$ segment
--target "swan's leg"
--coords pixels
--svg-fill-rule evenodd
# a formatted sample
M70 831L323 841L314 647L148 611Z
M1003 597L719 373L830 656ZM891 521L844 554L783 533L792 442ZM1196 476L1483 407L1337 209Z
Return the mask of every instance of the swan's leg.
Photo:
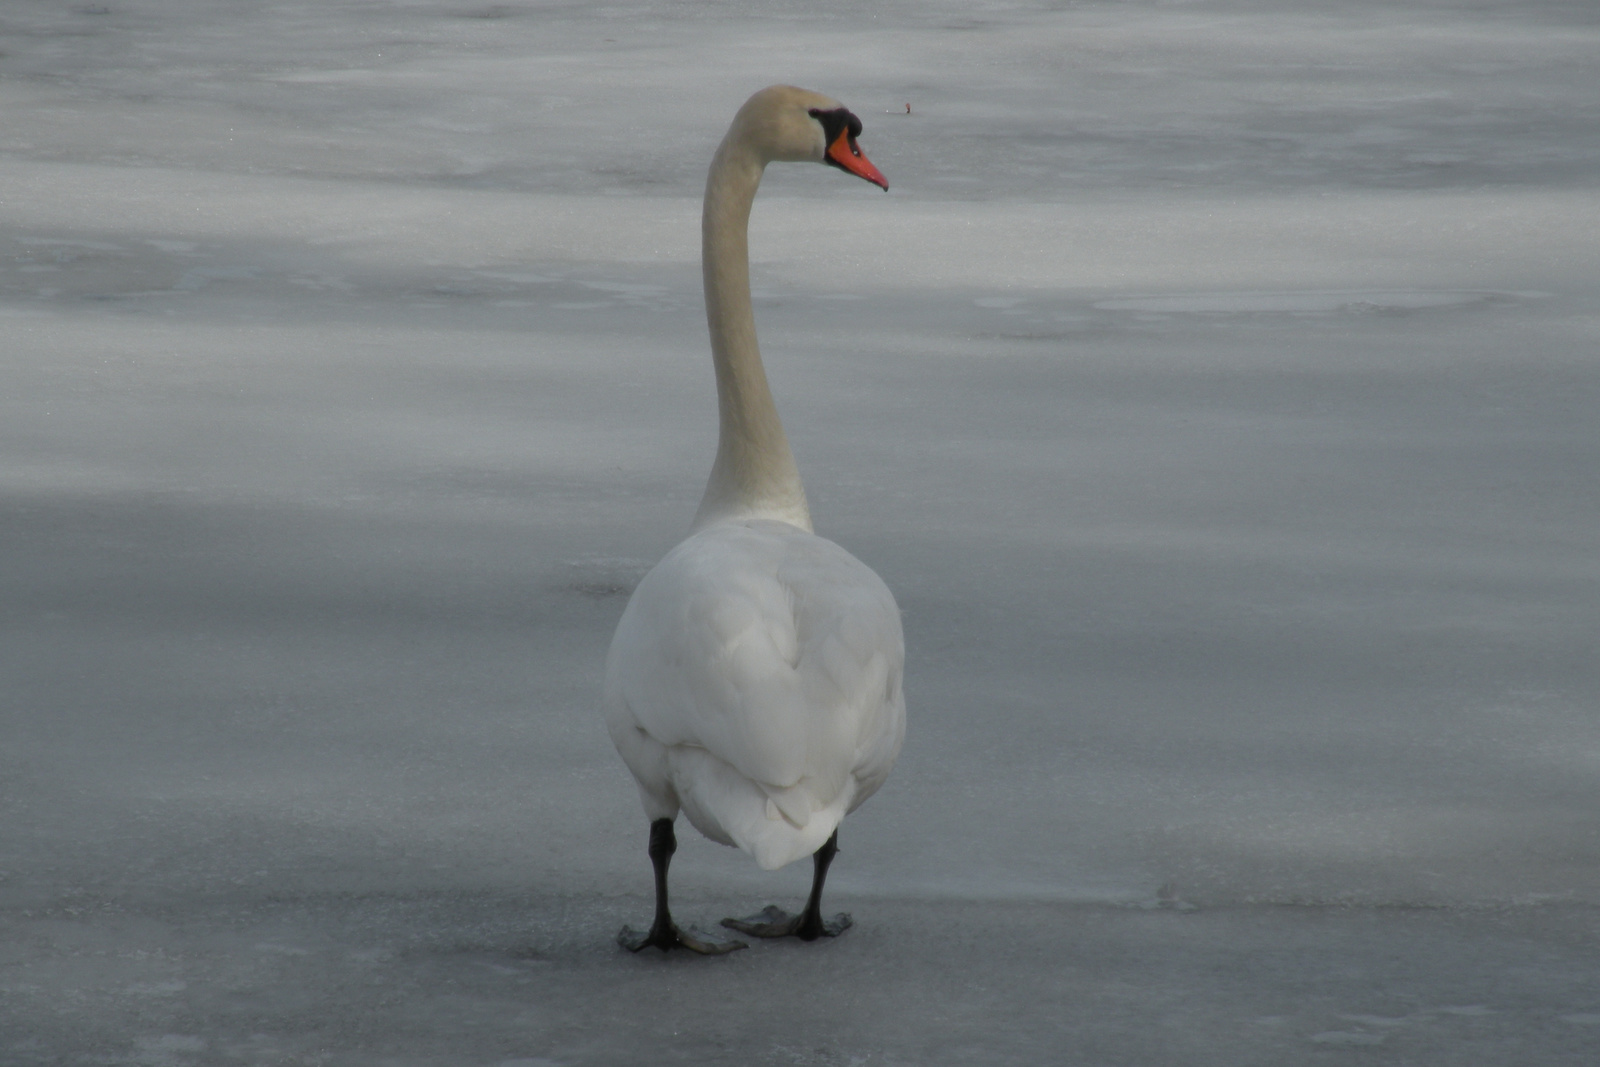
M757 937L772 937L795 936L806 941L836 936L853 924L849 914L840 913L826 920L821 915L821 896L828 869L837 851L837 830L828 840L814 855L814 878L806 906L799 915L790 915L774 905L770 905L757 914L744 919L723 919L723 926Z
M828 870L837 851L837 829L814 855L814 875L812 887L796 935L803 940L810 941L822 936L838 936L854 922L847 913L839 913L825 921L821 914L821 896Z
M655 873L656 909L653 923L649 933L641 934L626 926L618 933L618 943L635 953L652 944L664 952L675 947L683 947L702 954L721 954L748 947L744 942L712 940L697 929L682 930L672 921L668 907L667 872L671 857L677 848L672 818L662 818L652 822L648 849Z

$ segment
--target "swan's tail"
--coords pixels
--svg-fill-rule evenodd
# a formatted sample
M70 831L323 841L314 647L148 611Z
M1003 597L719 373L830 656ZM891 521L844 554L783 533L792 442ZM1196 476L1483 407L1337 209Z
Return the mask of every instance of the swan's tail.
M750 854L761 868L772 871L816 852L834 832L848 810L855 790L855 780L847 775L844 788L825 802L818 801L803 783L786 789L763 787L739 774L733 767L700 748L681 747L670 750L671 777L684 813L695 827L712 840L738 847Z

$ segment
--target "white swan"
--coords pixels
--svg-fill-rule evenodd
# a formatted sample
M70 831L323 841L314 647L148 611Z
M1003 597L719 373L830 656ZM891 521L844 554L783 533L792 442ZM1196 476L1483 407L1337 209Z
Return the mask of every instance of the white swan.
M746 850L767 870L813 854L815 879L806 909L792 917L772 907L750 920L725 920L723 924L760 937L793 934L807 940L839 933L850 917L821 918L820 895L841 819L883 784L904 736L903 639L897 604L876 574L840 547L813 534L803 487L767 383L757 345L748 274L747 220L765 165L770 161L824 162L888 188L885 178L856 147L861 121L833 99L789 86L774 86L756 93L740 108L709 169L703 212L703 274L721 423L718 452L691 534L644 577L623 613L607 656L604 707L613 742L636 779L651 826L649 852L656 873L657 904L654 924L646 935L624 928L618 939L628 949L685 947L712 954L746 946L675 927L668 910L666 880L678 811L710 839Z

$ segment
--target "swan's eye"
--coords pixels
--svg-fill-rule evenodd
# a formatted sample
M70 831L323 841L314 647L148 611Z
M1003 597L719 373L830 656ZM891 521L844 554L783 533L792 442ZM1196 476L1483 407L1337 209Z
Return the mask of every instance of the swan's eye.
M831 146L837 141L842 133L847 133L852 151L860 155L854 144L856 138L860 136L863 128L860 119L847 109L841 107L829 110L811 109L807 113L822 125L826 144Z

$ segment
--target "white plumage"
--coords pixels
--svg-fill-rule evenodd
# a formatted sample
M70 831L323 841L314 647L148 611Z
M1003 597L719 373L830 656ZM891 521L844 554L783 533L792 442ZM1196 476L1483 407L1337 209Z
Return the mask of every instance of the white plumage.
M903 641L898 611L891 593L874 572L834 543L782 521L743 519L712 523L677 546L641 581L616 630L606 668L605 708L613 740L636 779L650 819L674 817L680 807L693 825L712 840L742 848L769 870L815 853L850 812L883 784L904 737Z

